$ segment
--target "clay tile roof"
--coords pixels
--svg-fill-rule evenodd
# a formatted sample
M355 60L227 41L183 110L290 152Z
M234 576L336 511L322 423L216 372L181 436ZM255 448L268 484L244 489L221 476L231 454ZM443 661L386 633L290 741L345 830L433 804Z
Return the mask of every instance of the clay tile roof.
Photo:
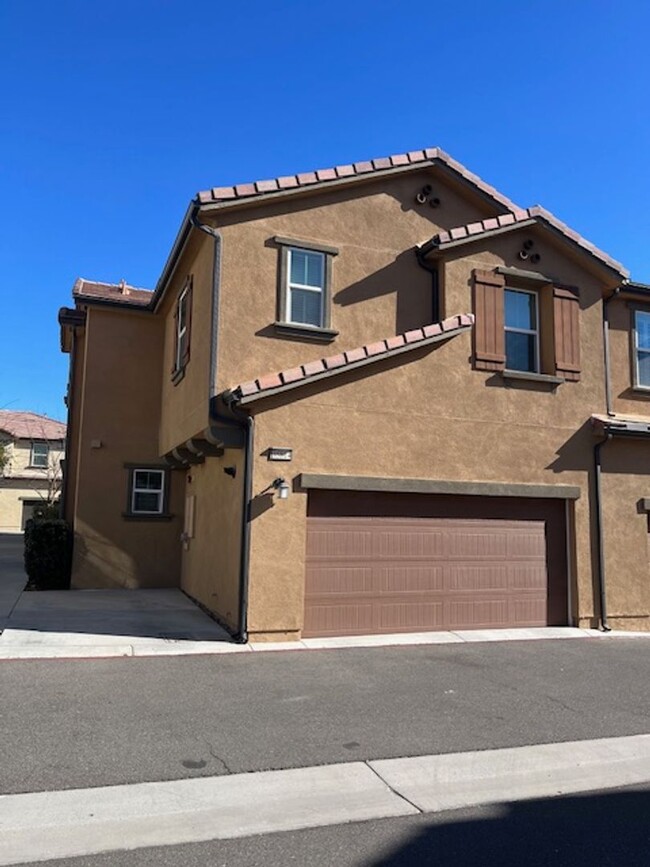
M421 167L427 164L442 164L507 210L516 210L516 205L510 200L439 148L429 148L378 158L270 179L256 181L224 187L217 187L197 193L197 198L200 204L225 204L244 199L259 198L278 191L295 190L315 184L325 184L343 179L352 180L360 176L366 177L374 173L395 170L403 170L408 167Z
M5 432L15 439L31 439L64 440L66 433L66 424L42 415L26 411L16 411L0 410L0 430Z
M83 278L78 278L73 287L73 297L77 300L81 300L109 302L139 306L147 306L154 295L152 291L131 286L124 281L118 284L87 280Z
M475 317L471 314L459 314L438 322L328 357L315 360L290 369L264 375L254 380L242 383L223 393L223 399L228 403L236 402L243 404L341 373L418 348L451 338L471 328Z
M622 276L627 277L629 273L624 266L581 236L540 205L525 209L515 208L507 214L489 218L463 226L452 228L436 235L420 247L424 253L430 250L443 250L449 247L475 241L487 233L502 233L536 223L545 224Z

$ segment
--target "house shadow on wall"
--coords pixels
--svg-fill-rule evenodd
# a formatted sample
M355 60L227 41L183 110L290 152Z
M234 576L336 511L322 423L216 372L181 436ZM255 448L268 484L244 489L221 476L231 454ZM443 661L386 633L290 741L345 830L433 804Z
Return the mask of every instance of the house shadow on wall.
M649 863L650 841L650 790L624 790L603 793L560 797L502 804L473 810L474 818L465 818L466 814L461 812L424 816L406 822L411 832L405 840L381 857L356 862L372 867L521 867L643 867Z
M592 529L590 535L591 575L593 598L598 599L599 595L598 556L598 539L595 530L596 513L594 449L599 439L594 433L591 421L587 420L557 451L557 456L546 468L557 474L579 471L587 474L588 484L588 505L590 525ZM650 475L650 462L647 458L648 443L641 440L614 438L601 449L601 460L603 480L603 488L606 492L607 476L619 474L643 474ZM572 599L577 599L576 570L574 562ZM640 514L646 512L638 503L637 510ZM575 525L571 529L575 539ZM592 626L598 625L595 618Z

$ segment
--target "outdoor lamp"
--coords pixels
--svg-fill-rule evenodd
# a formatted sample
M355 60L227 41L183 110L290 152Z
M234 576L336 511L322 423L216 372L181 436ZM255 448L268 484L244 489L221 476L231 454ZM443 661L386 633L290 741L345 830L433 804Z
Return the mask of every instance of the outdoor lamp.
M278 491L278 495L280 499L285 500L289 497L290 487L284 478L278 477L273 481L273 487Z

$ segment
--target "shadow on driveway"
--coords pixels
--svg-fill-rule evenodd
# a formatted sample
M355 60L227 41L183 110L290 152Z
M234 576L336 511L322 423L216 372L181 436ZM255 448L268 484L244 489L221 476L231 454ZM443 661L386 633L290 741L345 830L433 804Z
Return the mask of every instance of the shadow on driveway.
M0 638L0 650L7 651L10 646L28 646L32 648L39 645L84 646L92 645L106 647L113 645L126 647L145 643L154 646L166 642L232 642L231 637L179 589L105 590L23 591L27 579L23 567L23 535L0 534L0 628L3 632Z

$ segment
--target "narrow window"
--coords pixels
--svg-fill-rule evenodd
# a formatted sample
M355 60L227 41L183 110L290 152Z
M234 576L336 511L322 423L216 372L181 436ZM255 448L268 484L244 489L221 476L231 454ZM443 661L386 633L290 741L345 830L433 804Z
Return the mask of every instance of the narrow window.
M293 324L303 324L321 328L324 324L325 255L319 252L290 248L288 252L287 287L286 297L287 301L286 321Z
M176 347L175 370L181 370L187 362L189 346L189 285L182 292L178 300L176 322Z
M519 290L505 288L505 334L506 366L508 370L539 373L539 325L538 298L537 293L525 290Z
M31 450L31 467L47 468L49 463L49 445L46 443L33 443Z
M132 471L131 510L132 514L146 514L151 515L164 514L165 471L152 469L135 469Z
M635 332L634 330L636 382L638 386L650 388L650 312L636 310L635 315Z

